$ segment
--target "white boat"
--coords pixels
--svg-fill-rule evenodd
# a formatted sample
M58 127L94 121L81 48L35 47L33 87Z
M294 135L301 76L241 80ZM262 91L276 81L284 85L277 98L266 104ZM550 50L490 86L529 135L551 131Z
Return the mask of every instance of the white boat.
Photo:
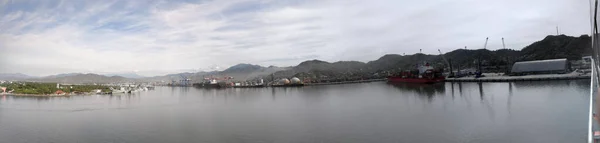
M120 87L120 89L115 89L111 87L110 88L112 92L110 93L115 94L126 93L130 92L123 87Z
M131 93L137 92L141 92L143 90L141 88L137 88L132 90L131 89Z

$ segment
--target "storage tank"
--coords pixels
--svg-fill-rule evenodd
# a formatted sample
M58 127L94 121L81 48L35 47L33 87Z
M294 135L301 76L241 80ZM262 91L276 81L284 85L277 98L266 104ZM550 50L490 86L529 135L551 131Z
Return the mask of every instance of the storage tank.
M291 80L291 83L294 84L301 84L301 80L299 78L295 77L294 76Z
M279 84L284 85L285 84L289 84L290 82L288 79L284 78L285 79L281 79L279 82Z

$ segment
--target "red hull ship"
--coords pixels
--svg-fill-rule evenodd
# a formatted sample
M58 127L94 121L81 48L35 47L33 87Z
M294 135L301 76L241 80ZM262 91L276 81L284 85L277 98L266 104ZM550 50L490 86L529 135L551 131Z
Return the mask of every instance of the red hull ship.
M394 76L390 76L387 78L388 82L395 82L414 83L420 83L431 84L439 82L444 82L445 78L442 74L442 70L437 70L430 66L426 63L424 66L419 66L419 68L415 70L402 72L398 75Z

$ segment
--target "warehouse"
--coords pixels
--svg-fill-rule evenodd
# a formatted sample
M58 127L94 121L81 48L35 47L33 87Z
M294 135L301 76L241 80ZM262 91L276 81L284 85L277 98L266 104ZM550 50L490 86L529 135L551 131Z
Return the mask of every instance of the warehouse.
M566 73L570 71L570 67L569 62L565 59L551 59L549 60L527 61L520 62L516 62L513 66L511 71L511 75L520 75L541 74L561 74Z

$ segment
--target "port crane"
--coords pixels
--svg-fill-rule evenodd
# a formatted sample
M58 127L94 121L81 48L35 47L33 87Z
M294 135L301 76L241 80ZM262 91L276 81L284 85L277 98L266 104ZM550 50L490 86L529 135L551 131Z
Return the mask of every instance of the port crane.
M205 80L213 80L211 79L218 80L227 80L232 79L234 78L229 76L217 77L211 76L209 77L204 77Z
M177 82L177 79L176 81L174 76L170 76L171 81L172 82L168 84L171 86L176 86Z
M511 66L510 62L511 64L509 57L511 56L506 56L506 72L504 73L509 73L510 71L510 64ZM506 49L504 39L502 36L502 41L503 49L507 50Z
M178 75L181 77L180 84L181 82L181 86L188 86L191 80L192 79L190 79L182 74Z
M449 73L448 77L454 77L454 75L451 63L450 64L449 60L446 59L444 55L439 48L438 51L440 54L442 58L448 67L450 71L450 75Z
M481 49L478 53L479 53L478 56L478 71L477 71L475 76L476 78L483 77L482 73L481 64L481 58L482 54L481 51L482 53ZM486 39L483 49L485 50L487 46L488 40L489 37L486 37Z

